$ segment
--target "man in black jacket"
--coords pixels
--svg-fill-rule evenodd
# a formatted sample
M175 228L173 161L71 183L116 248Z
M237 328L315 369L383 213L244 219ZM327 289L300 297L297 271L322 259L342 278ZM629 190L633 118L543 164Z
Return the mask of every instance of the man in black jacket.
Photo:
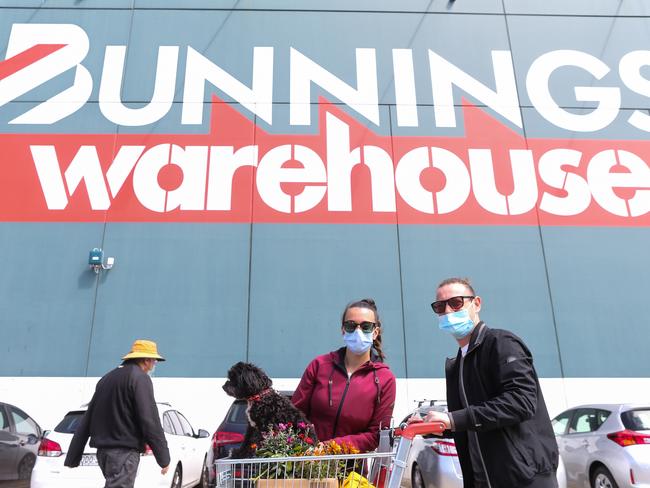
M558 463L558 449L530 352L522 340L509 331L489 328L478 318L482 300L474 291L468 280L460 278L450 278L439 284L432 308L438 316L440 328L454 336L460 347L456 357L448 359L446 365L446 381L448 413L430 412L424 421L442 421L453 433L462 470L465 488L557 488L556 472Z
M140 459L140 453L145 452L145 443L150 447L161 470L162 475L167 473L170 461L170 456L153 393L153 385L148 373L152 372L158 360L164 361L163 357L158 354L155 342L144 340L135 340L131 350L123 359L123 364L111 371L100 379L88 408L74 435L64 463L67 467L78 467L87 441L90 436L90 446L97 448L97 461L106 480L105 488L133 487Z

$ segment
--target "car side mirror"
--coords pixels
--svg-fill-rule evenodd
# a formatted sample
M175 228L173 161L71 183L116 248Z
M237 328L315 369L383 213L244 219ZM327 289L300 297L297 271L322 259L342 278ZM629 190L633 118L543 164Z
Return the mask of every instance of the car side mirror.
M33 434L29 434L27 437L27 444L32 445L33 445L39 442L39 438L35 435Z
M206 438L210 436L209 432L203 429L199 429L198 431L197 438Z

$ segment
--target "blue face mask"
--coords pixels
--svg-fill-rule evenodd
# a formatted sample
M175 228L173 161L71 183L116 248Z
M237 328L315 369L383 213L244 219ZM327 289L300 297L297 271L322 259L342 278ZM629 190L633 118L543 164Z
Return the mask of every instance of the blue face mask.
M440 330L442 330L450 333L457 339L462 339L472 332L475 324L470 317L467 308L459 311L446 314L438 317Z
M371 348L373 341L373 332L363 333L358 327L354 332L348 333L343 333L343 339L347 348L352 352L356 354L363 354Z

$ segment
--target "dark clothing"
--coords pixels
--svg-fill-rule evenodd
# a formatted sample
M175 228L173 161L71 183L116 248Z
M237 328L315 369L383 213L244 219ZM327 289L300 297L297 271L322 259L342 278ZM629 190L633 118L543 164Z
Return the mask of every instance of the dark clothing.
M552 472L553 473L541 474L535 476L531 482L523 487L521 488L558 488L556 473Z
M97 460L106 481L103 488L133 488L140 459L139 451L131 449L115 448L101 449L97 449Z
M316 357L307 367L293 396L292 401L308 418L314 425L318 439L322 441L331 439L351 444L362 452L372 451L377 447L379 427L389 427L395 400L396 382L394 375L386 364L372 360L365 363L349 377L344 362L346 347L335 351Z
M159 465L164 468L170 461L169 451L160 421L158 410L155 402L152 382L149 376L136 363L127 363L108 373L100 379L88 408L73 437L65 462L65 466L74 467L79 465L87 439L90 437L90 446L98 448L116 448L129 449L144 452L145 444L149 445Z
M482 469L486 486L493 488L505 488L529 486L540 487L555 486L555 473L558 463L558 449L530 352L521 339L509 331L488 328L481 321L473 330L466 356L462 357L460 349L455 358L448 359L446 365L447 400L465 488L474 487L474 470ZM472 459L470 431L476 433L476 451L480 459ZM545 479L554 484L544 484Z

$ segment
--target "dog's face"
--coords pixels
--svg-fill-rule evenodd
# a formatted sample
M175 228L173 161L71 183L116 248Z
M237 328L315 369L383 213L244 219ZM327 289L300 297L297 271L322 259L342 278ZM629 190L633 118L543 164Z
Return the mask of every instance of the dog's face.
M245 399L259 393L272 386L272 380L265 374L263 370L250 363L238 362L229 369L228 374L228 379L223 386L224 391L230 396L240 399Z

